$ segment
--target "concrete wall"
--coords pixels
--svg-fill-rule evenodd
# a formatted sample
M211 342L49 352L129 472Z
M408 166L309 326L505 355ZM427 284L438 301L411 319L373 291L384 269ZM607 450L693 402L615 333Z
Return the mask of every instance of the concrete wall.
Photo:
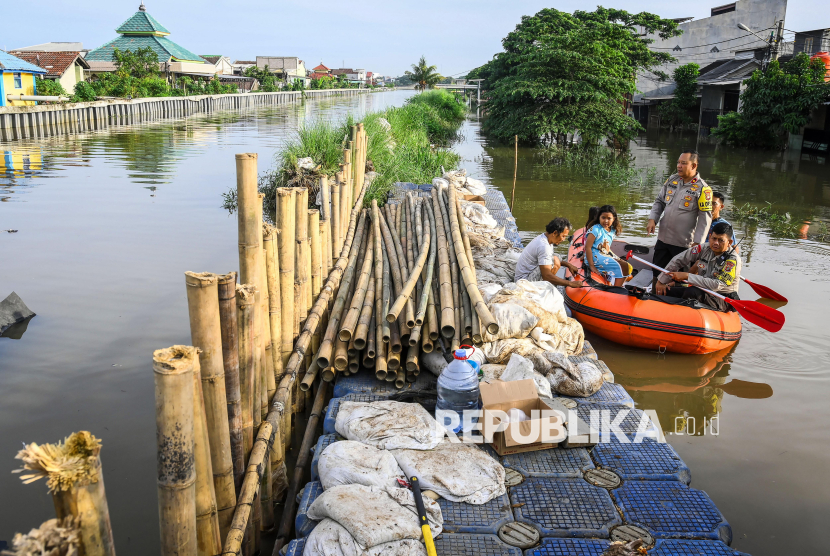
M702 67L718 60L735 58L735 52L768 46L765 42L738 28L738 23L742 23L763 37L767 37L770 31L775 29L779 20L785 19L787 0L737 0L735 11L710 17L683 23L679 27L684 31L682 35L664 40L655 35L649 36L656 41L649 48L671 54L678 60L674 63L665 65L659 68L670 75L677 66L694 62ZM674 82L661 83L640 77L636 88L641 92L634 97L635 102L641 100L643 94L653 96L672 93L674 89ZM717 6L723 0L712 0ZM677 46L681 47L681 51L672 50ZM717 52L710 51L717 46Z

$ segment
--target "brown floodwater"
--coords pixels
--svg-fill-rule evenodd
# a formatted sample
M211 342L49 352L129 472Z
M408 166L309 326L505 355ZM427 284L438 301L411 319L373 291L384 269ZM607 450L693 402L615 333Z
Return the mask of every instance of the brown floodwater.
M55 514L43 481L24 486L11 471L19 466L14 457L23 442L54 442L77 430L89 430L103 440L104 475L119 555L156 554L158 543L152 350L190 341L183 274L186 270L225 272L237 267L236 219L221 209L221 193L235 185L234 153L259 152L259 170L267 169L283 142L305 118L333 117L400 104L411 92L401 92L207 115L70 137L0 143L0 298L15 290L37 315L18 339L0 337L0 540L10 540L15 531L27 531ZM758 555L827 553L822 524L830 513L830 487L821 474L830 457L830 435L827 430L830 383L827 327L821 316L830 309L830 246L809 241L774 239L761 227L734 222L743 241L746 277L786 294L791 302L781 309L789 320L775 336L746 324L743 338L731 351L705 356L685 356L632 350L591 337L594 346L643 409L655 409L667 434L680 424L696 434L666 435L692 470L692 486L707 491L734 528L734 548ZM703 177L735 203L770 203L798 219L830 220L830 170L821 159L790 160L779 154L744 152L701 144ZM533 149L520 149L515 215L525 240L537 235L553 216L562 215L581 225L591 205L614 203L622 214L627 239L643 237L648 210L659 185L651 182L625 189L609 187L573 172L540 167ZM513 173L513 147L488 144L473 117L463 128L463 139L456 147L470 173L510 195ZM658 175L670 173L678 152L694 142L694 136L648 133L631 145L640 167L656 167ZM748 287L742 286L742 297L754 300Z

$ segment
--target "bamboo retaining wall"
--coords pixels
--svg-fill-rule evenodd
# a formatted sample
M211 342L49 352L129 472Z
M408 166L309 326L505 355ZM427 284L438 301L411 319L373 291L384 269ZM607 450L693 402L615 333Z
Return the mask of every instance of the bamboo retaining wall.
M199 113L208 113L218 110L236 110L296 102L303 98L316 99L331 97L349 97L368 92L368 89L332 89L326 90L294 91L263 93L231 94L108 100L57 105L43 105L0 108L0 141L47 137L107 129L112 126L129 125L170 118L180 118Z

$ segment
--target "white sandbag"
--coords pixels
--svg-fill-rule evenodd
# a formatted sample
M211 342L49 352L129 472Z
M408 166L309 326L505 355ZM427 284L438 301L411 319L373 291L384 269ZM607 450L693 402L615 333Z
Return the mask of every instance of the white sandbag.
M426 556L426 550L422 542L412 539L407 539L379 544L364 551L345 528L333 520L326 518L319 523L307 537L302 556Z
M558 334L563 344L564 349L568 355L579 355L583 350L585 337L582 325L575 319L569 317L560 327Z
M473 504L483 504L505 493L505 470L498 461L475 445L453 442L446 440L433 449L428 451L414 450L394 450L392 453L403 471L409 476L417 475L423 489L428 489L451 501Z
M301 158L297 159L297 167L306 170L313 170L316 165L311 157Z
M536 316L525 308L519 305L511 303L493 303L489 305L490 311L499 328L497 334L491 334L485 330L482 330L482 340L485 342L490 342L502 339L515 338L526 338L536 326L539 320Z
M427 353L422 352L420 356L420 363L436 376L440 376L441 372L446 368L448 364L442 353L436 349L431 352Z
M333 443L324 449L319 458L318 469L321 483L324 489L328 489L334 486L348 484L360 484L366 486L376 486L382 488L393 488L398 486L397 480L406 478L391 453L357 441L345 440Z
M309 519L319 521L328 518L338 523L349 533L359 547L364 550L381 544L404 539L422 540L422 536L413 495L409 489L401 488L385 489L352 484L335 486L323 492L310 506L307 513ZM424 505L433 536L438 536L442 531L443 520L440 507L437 502L424 498Z
M602 372L591 362L586 361L578 363L573 371L569 371L558 367L553 369L551 373L547 376L553 390L560 394L576 397L587 397L597 392L602 385L604 380Z
M432 185L436 187L443 188L447 187L449 186L449 182L445 179L441 178L434 178L432 181Z
M391 131L391 124L386 119L381 117L382 118L378 118L377 122L381 128L385 131Z
M465 201L461 201L461 206L462 214L473 223L488 228L495 228L498 226L498 222L493 218L489 211L485 206L475 203Z
M514 353L511 356L504 371L501 376L501 380L506 382L520 380L531 379L535 382L539 396L549 398L553 397L551 391L551 386L545 376L535 371L533 363L520 354Z
M446 172L441 177L446 180L455 187L463 187L466 181L466 170L464 169L457 170Z
M469 190L471 194L476 195L483 196L487 194L487 189L483 182L474 178L467 177L465 183L465 188Z
M525 280L520 280L517 284L518 288L523 291L524 296L533 301L545 310L557 316L559 322L564 322L566 317L564 310L564 297L552 283L545 281L536 281L532 282Z
M522 339L511 339L499 340L482 344L481 349L487 359L488 363L499 364L507 364L512 354L518 353L532 362L535 370L545 376L552 368L551 364L545 356L545 351L537 346L534 341L528 338Z
M506 365L492 364L487 363L481 366L482 381L487 381L500 380L502 374L506 368Z
M529 336L539 347L547 351L560 353L565 357L566 349L561 339L557 334L556 336L545 333L541 327L536 327L530 332Z
M557 367L570 372L573 372L575 368L573 364L565 354L559 351L546 351L545 354L546 359L550 362L553 368Z
M361 402L341 401L335 423L336 432L348 440L356 440L383 449L410 449L427 450L439 445L445 434L445 430L420 404L391 401Z
M484 302L488 304L491 298L497 293L501 290L502 286L497 283L484 283L479 277L478 282L478 288ZM477 273L481 272L478 268Z

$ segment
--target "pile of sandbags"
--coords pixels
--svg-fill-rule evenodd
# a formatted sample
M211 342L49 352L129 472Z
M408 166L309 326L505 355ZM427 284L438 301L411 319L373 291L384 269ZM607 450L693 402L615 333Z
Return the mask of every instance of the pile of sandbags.
M486 186L479 180L473 178L467 177L465 169L444 172L441 179L445 180L448 184L458 188L460 194L484 196L487 192Z

